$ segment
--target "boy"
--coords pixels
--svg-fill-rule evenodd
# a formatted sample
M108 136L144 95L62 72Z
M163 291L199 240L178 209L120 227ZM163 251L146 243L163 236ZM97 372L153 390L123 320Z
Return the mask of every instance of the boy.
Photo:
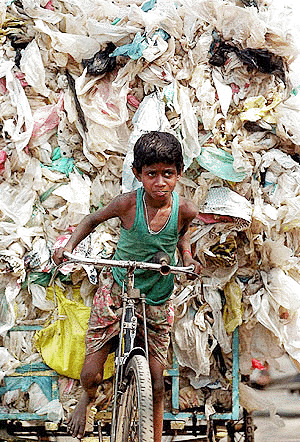
M116 259L143 261L150 261L157 251L167 252L173 265L176 246L181 253L185 267L194 264L197 274L201 269L200 264L191 257L188 227L197 214L195 206L174 192L174 188L183 171L183 161L181 145L173 135L168 133L154 131L142 135L137 141L134 147L134 160L132 166L133 173L143 186L137 190L117 196L111 203L95 212L86 216L78 225L65 247L55 251L53 258L57 264L62 262L64 251L72 252L76 245L95 229L98 224L117 216L121 222L120 237L114 257ZM84 392L68 423L72 436L81 439L84 433L87 406L94 401L97 389L103 378L103 366L115 340L118 335L120 316L119 312L121 304L120 290L126 269L113 268L112 273L95 295L86 338L86 357L81 373L81 382ZM173 318L169 299L174 286L174 275L162 276L155 272L140 270L135 277L135 287L140 288L146 295L146 310L148 331L149 361L153 390L154 442L161 442L163 425L164 397L164 382L163 373L166 363L170 332Z

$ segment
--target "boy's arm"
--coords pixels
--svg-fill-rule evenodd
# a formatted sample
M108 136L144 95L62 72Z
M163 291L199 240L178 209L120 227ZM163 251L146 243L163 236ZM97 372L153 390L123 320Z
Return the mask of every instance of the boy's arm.
M81 220L76 228L65 246L55 250L53 256L54 262L58 265L63 261L64 257L64 252L72 252L77 245L95 229L98 225L107 220L112 218L119 217L121 218L122 211L124 210L124 204L126 207L126 199L122 197L124 195L120 195L112 200L108 205L103 208L97 210L97 211L86 216Z
M193 203L189 201L185 201L181 208L181 212L180 214L182 222L182 227L179 234L179 238L177 246L182 256L184 266L194 265L194 269L195 273L200 273L202 269L201 265L198 261L194 260L192 254L191 250L190 237L190 231L189 227L193 219L197 216L198 212L196 208Z
M184 235L179 238L177 245L180 252L181 253L184 266L187 266L194 265L194 272L197 273L201 273L202 269L202 265L197 261L193 258L191 250L190 239L190 234L189 229Z

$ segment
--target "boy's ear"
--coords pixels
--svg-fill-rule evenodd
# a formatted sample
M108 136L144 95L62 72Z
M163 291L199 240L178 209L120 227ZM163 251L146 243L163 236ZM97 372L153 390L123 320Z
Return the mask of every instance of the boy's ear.
M183 173L183 169L181 169L181 170L177 175L177 180L178 180L182 177Z
M135 167L132 167L132 170L135 176L140 183L141 181L141 174L139 173L138 172Z

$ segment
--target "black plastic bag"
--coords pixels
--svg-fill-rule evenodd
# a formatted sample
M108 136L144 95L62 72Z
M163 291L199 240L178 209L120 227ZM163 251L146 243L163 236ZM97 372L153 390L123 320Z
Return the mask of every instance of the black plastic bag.
M87 72L92 75L100 75L114 70L116 66L116 57L109 57L116 47L112 42L109 42L104 50L98 51L92 58L88 59L83 59L82 62L83 66L87 68Z

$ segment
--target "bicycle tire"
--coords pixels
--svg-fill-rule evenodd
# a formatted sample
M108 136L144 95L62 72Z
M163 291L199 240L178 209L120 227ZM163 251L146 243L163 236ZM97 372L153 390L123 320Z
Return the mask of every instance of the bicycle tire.
M120 400L118 403L116 421L116 442L153 442L153 410L152 389L150 372L148 363L146 359L143 355L134 355L129 361L125 371L125 388L121 395Z

